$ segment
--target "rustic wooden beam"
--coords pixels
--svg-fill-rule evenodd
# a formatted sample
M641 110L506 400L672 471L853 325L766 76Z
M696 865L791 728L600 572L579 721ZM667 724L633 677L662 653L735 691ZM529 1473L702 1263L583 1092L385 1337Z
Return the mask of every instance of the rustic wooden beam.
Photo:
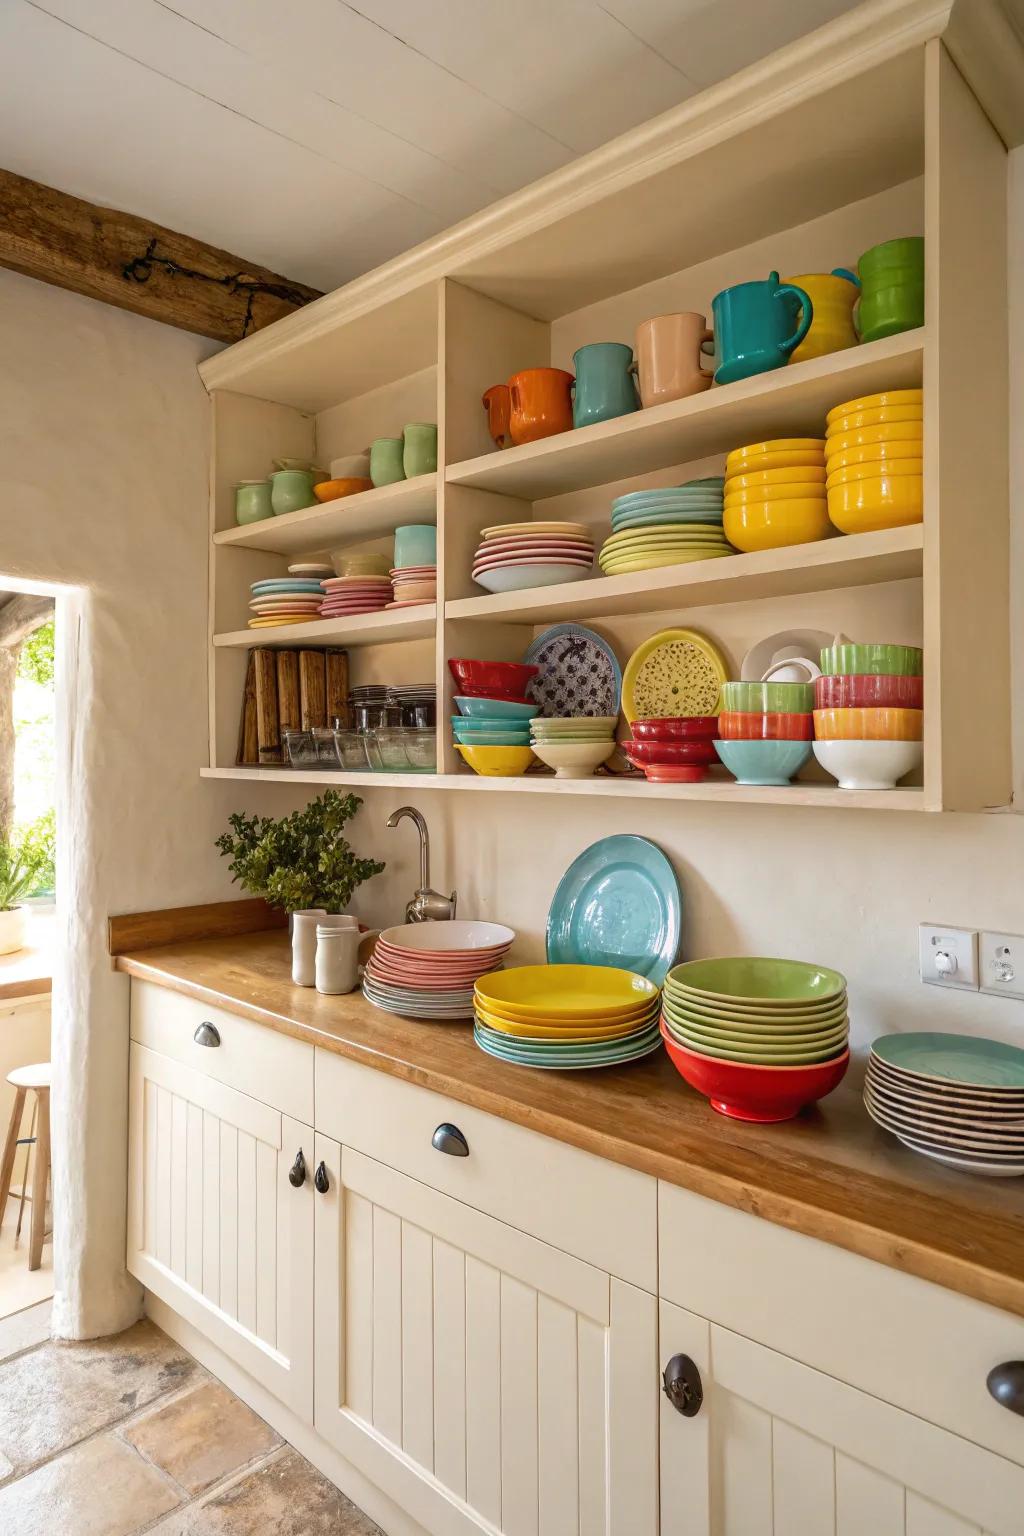
M16 593L0 605L0 649L8 649L19 645L25 638L49 619L54 611L54 601L52 597Z
M318 290L290 280L198 240L121 211L103 208L0 168L0 266L162 322L221 341L233 342L321 296Z

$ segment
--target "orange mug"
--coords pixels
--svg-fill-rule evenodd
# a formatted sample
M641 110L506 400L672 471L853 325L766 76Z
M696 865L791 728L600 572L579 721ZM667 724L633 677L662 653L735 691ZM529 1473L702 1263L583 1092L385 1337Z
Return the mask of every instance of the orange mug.
M482 403L488 417L488 432L498 448L503 448L509 439L510 406L510 392L508 384L497 384L487 389L482 398Z
M514 444L522 444L573 429L573 419L571 391L575 381L571 373L557 368L543 367L524 370L512 376L509 381L511 410L510 421L510 434Z

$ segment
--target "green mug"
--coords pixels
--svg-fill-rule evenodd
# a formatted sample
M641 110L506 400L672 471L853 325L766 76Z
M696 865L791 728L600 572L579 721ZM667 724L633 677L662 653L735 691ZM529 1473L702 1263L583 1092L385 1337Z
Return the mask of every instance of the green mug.
M403 440L399 438L378 438L372 442L370 450L370 477L375 488L397 482L406 478L403 462Z
M235 490L235 519L237 524L245 525L272 517L274 513L271 497L271 483L269 478L257 481L242 481L237 484Z
M868 250L859 258L858 267L862 285L857 316L857 328L862 342L872 341L924 326L924 241L922 237L906 237L885 242Z
M437 424L417 422L407 424L403 430L403 465L405 477L410 478L436 471L437 465L437 441L438 433Z

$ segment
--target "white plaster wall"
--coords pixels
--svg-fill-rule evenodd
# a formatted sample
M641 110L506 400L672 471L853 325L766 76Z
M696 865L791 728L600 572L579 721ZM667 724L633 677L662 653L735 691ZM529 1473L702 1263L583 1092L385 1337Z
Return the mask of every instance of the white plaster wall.
M128 979L112 972L106 952L107 914L236 897L212 843L229 810L240 804L276 814L296 801L293 792L268 786L239 799L237 786L200 782L197 767L206 760L207 399L195 369L209 342L0 270L0 455L5 469L0 513L0 577L71 584L58 604L64 643L58 674L58 712L63 728L58 760L64 767L66 795L58 809L60 893L53 1002L54 1052L55 1330L83 1337L122 1328L138 1314L139 1290L124 1270Z

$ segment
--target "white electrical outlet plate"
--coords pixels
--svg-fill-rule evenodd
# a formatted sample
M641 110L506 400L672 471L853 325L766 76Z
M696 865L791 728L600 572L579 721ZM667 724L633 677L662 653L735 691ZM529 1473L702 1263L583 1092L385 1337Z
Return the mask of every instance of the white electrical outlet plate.
M981 933L979 947L981 990L992 994L1024 999L1024 937L995 933Z
M919 931L919 956L921 980L926 983L961 990L979 990L978 948L978 935L975 931L921 924ZM1019 941L1021 945L1022 965L1024 970L1024 941Z

